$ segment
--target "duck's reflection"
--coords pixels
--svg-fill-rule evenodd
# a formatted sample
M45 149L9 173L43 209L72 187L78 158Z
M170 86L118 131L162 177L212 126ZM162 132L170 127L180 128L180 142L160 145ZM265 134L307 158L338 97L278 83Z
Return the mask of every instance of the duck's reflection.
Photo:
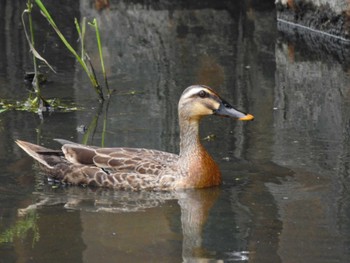
M202 258L206 256L202 248L202 238L203 228L208 218L210 211L220 194L220 189L219 187L211 189L194 190L183 192L177 193L178 202L180 206L181 210L181 221L183 234L182 255L184 260L187 260L195 258Z
M80 211L79 215L81 227L81 237L86 248L83 252L83 262L95 262L101 258L126 260L127 259L134 260L150 259L165 260L169 262L189 261L196 259L211 257L203 248L202 239L203 230L207 222L211 209L220 195L221 190L219 187L199 190L190 190L174 192L142 192L114 191L106 189L101 189L74 187L67 187L45 184L37 193L37 202L25 208L17 210L19 215L23 216L39 209L47 210L53 207L62 209L62 205L68 211ZM59 222L50 222L50 217L39 221L40 224L56 224ZM67 230L76 226L76 221L66 226ZM45 212L40 217L45 217ZM56 220L63 215L58 215Z

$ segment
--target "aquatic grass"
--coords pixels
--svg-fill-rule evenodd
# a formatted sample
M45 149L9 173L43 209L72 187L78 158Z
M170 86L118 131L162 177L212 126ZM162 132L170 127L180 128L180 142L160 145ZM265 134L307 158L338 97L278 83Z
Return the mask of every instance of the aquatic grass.
M75 19L76 30L78 32L81 43L81 55L73 48L59 29L52 17L44 5L40 0L27 0L27 7L22 14L22 22L25 35L33 57L34 72L25 73L25 79L32 83L34 90L35 91L30 93L28 98L22 101L16 101L12 100L0 99L0 114L10 110L28 111L29 112L38 113L42 118L42 112L47 111L51 111L68 112L78 110L78 108L74 105L63 104L59 99L44 99L41 94L41 89L40 84L42 81L41 74L38 69L38 60L43 61L52 71L56 73L52 66L43 58L35 48L34 29L32 18L32 13L34 1L39 8L41 12L69 51L73 54L84 70L87 74L101 102L103 102L104 98L102 89L98 82L94 68L88 55L85 49L86 17L84 17L80 25L77 19ZM109 98L111 94L108 84L107 76L103 59L101 39L97 21L95 18L92 23L89 23L94 29L96 33L96 37L103 74L108 95ZM28 15L28 21L25 23L25 15ZM27 23L29 26L29 34L27 28Z
M99 54L100 61L101 63L101 67L104 79L106 90L107 88L108 94L109 95L111 95L111 92L109 88L107 76L103 57L102 44L98 25L96 17L95 19L94 17L93 22L89 22L89 25L93 27L96 33L96 38ZM87 58L90 64L90 65L92 72L95 76L96 77L93 66L92 65L89 57L85 49L85 42L86 22L86 17L83 17L81 24L81 26L76 18L75 19L75 23L77 31L78 32L81 44L81 57L85 62L85 58Z
M74 24L75 22L76 29L78 33L81 45L81 57L84 61L85 53L86 55L85 46L85 41L86 23L86 17L83 17L82 21L81 22L81 26L79 23L76 17L74 20Z
M90 25L94 27L96 33L96 37L99 53L100 60L101 64L102 71L105 83L105 85L109 95L111 94L108 84L107 76L104 63L103 56L102 48L101 39L99 31L98 23L96 18L94 18L92 23L89 23Z
M32 10L33 4L32 6L31 0L28 0L27 4L27 8L22 14L22 22L25 34L28 42L32 51L33 56L34 74L33 82L32 83L38 84L38 74L38 70L36 58L34 51L35 50L34 45L35 47L34 34L33 25L31 12ZM29 40L28 34L27 34L23 15L24 17L25 12L29 13L28 14L29 28L30 32L30 36L31 38ZM39 85L37 85L36 93L40 94L40 89Z
M36 100L32 100L31 104L35 103L37 108L44 106L42 105L48 106L48 102L43 99L41 95L40 82L40 77L38 77L43 75L39 73L37 59L38 59L44 62L51 70L55 72L55 71L47 61L36 51L35 46L35 42L33 25L32 18L32 11L33 5L31 0L27 0L27 9L24 10L21 17L25 35L29 46L33 56L33 60L34 74L31 82L36 94L37 94ZM24 17L25 13L26 14L28 15L28 19L30 35L28 34ZM7 109L1 109L0 113L6 110Z
M86 24L86 17L83 17L81 24L81 26L79 23L76 17L74 20L75 25L79 36L79 39L81 43L81 58L84 63L88 62L89 63L91 76L97 81L97 76L96 76L94 68L92 64L89 56L85 48L85 42Z
M68 50L73 54L84 70L88 76L93 87L101 100L102 102L104 99L103 92L101 87L98 82L98 81L92 69L89 69L88 66L83 58L85 56L80 56L77 52L71 45L59 29L52 17L44 5L41 1L42 0L35 0L35 2L41 11L41 12L46 19L59 37Z
M31 52L33 57L33 63L34 73L30 72L25 74L25 79L31 82L34 92L35 93L31 92L26 100L22 101L17 101L2 99L0 99L0 113L7 112L5 111L12 110L26 111L30 112L37 113L42 117L42 112L47 111L64 111L64 112L76 110L77 108L74 106L62 104L59 100L55 99L46 99L42 97L40 84L46 80L46 78L43 74L39 72L38 67L38 60L44 62L52 71L56 73L52 66L39 54L35 47L35 42L33 20L32 21L33 0L28 0L26 4L26 9L22 13L21 18L25 36ZM25 19L25 15L29 16L28 17L28 22L26 23ZM29 27L29 34L26 25L28 23Z
M34 76L35 78L38 74L37 65L37 59L38 59L44 62L52 71L56 73L56 72L53 68L38 52L35 48L34 29L33 27L32 16L31 17L33 5L31 0L28 0L27 5L27 9L24 10L21 17L25 35L31 51L33 55L33 60L35 76ZM28 13L28 19L30 34L30 38L26 28L26 24L24 20L24 15Z
M90 80L97 93L100 97L101 100L104 100L102 89L98 82L93 66L89 57L85 49L85 40L84 40L86 29L86 18L84 17L80 26L77 19L74 20L76 27L81 43L81 53L80 57L75 50L69 43L64 36L60 31L49 13L46 8L40 0L35 0L36 4L38 5L42 12L42 13L56 32L64 44L68 49L76 58L83 68L89 77ZM94 22L88 23L95 29L96 35L96 39L99 52L100 61L106 89L107 89L108 95L112 94L109 88L107 76L104 63L103 56L101 40L98 24L96 18L92 21ZM90 70L87 66L86 59L89 62Z

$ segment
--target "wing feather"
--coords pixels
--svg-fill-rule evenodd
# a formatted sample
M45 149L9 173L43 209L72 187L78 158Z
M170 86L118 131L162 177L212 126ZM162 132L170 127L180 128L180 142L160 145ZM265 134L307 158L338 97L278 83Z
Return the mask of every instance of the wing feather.
M155 150L151 150L142 148L95 148L88 146L77 144L65 144L62 146L62 150L67 160L73 164L79 164L99 167L105 169L111 173L116 173L120 172L153 175L158 175L162 169L170 165L178 160L178 155Z

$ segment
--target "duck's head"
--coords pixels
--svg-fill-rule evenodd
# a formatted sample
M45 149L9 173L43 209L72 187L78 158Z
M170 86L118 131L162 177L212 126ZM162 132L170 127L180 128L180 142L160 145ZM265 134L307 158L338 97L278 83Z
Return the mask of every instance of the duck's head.
M199 120L203 117L209 115L215 115L232 118L240 120L252 120L254 119L253 115L249 114L239 111L232 106L220 97L215 91L208 87L203 85L193 85L184 90L181 97L179 102L178 109L180 117L192 120Z

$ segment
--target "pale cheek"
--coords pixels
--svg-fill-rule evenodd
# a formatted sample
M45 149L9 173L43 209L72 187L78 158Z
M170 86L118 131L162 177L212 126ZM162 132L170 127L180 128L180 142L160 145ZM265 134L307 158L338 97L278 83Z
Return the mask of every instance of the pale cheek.
M208 108L203 105L196 105L192 110L192 115L195 116L199 116L212 115L213 113L213 111L212 110Z

